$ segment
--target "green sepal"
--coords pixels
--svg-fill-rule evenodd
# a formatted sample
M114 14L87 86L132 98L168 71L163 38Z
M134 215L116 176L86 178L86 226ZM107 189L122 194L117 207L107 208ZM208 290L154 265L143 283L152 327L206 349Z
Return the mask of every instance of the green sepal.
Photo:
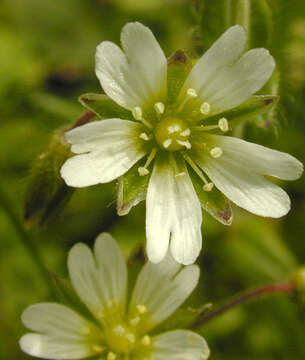
M279 96L271 95L255 95L250 97L247 101L235 108L216 115L208 118L204 121L204 125L211 123L216 123L220 118L225 117L229 122L230 129L238 125L244 121L249 120L259 115L265 114L269 111L276 105L279 100Z
M167 104L169 105L174 103L191 69L192 64L191 60L186 53L182 50L178 50L168 58L167 81L168 95L167 100Z
M59 212L70 198L74 190L66 185L60 174L60 169L70 155L70 147L63 138L63 130L55 132L45 152L35 161L30 174L25 198L24 217L28 224L37 224L42 225Z
M212 307L212 303L207 303L198 308L189 307L177 309L174 313L159 326L153 331L156 333L165 332L178 329L186 328L190 328L194 324L204 315L210 311Z
M129 213L132 207L135 206L146 198L146 194L149 180L149 175L144 176L140 176L138 172L138 167L141 165L136 164L126 173L118 179L117 192L117 212L119 216L123 216Z
M192 181L194 188L196 192L202 208L220 222L225 225L231 225L233 220L233 213L230 202L218 189L214 186L212 190L209 192L203 190L203 183L201 179L195 174L189 171Z
M131 112L120 106L107 96L108 95L101 94L88 93L80 96L79 101L85 108L93 112L101 119L113 118L128 119L132 119L132 115Z
M51 274L51 278L57 293L57 300L61 303L71 308L76 311L80 314L94 322L97 322L86 306L80 299L75 292L70 280L64 278L60 278L54 274Z

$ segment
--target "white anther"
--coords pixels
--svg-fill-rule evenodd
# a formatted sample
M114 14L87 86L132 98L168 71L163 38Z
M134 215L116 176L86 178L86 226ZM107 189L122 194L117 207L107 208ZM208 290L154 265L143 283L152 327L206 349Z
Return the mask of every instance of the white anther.
M164 148L168 148L171 144L172 143L172 139L166 139L162 144Z
M196 90L192 88L189 88L187 91L187 95L190 97L194 98L198 96Z
M182 172L175 174L176 179L178 177L186 176L185 175L187 174L185 172Z
M149 141L149 136L145 133L141 133L139 136L140 138L146 141Z
M99 345L93 345L92 348L94 352L99 353L103 352L105 348Z
M151 340L149 336L147 335L146 335L141 339L141 343L146 346L149 346L151 344Z
M111 352L110 351L107 355L107 360L114 360L118 357L117 356L115 353Z
M140 314L143 314L147 312L147 309L145 305L142 305L140 304L136 306L137 310Z
M130 325L135 326L137 326L138 325L140 321L140 316L139 318L138 316L134 318L129 321Z
M205 115L207 115L210 111L210 104L206 102L205 102L201 104L200 108L200 112Z
M211 181L210 183L208 183L204 185L203 186L203 190L207 192L209 192L213 189L214 185Z
M138 170L139 175L141 176L145 176L149 174L149 170L144 167L139 167Z
M139 121L142 120L142 114L143 116L142 109L138 106L134 107L132 110L132 114L135 119Z
M113 333L114 331L117 335L122 336L125 334L125 330L123 326L121 325L119 325L113 329Z
M219 127L221 131L226 132L229 130L229 125L227 119L223 117L224 118L219 119L218 124Z
M191 147L192 147L190 142L188 140L186 141L176 140L178 144L179 144L187 148L187 149L191 149Z
M125 335L126 339L131 343L135 343L135 335L131 333L129 333Z
M210 155L214 158L218 158L223 154L223 150L219 147L215 147L210 150Z
M179 134L184 137L185 137L190 135L191 133L190 129L188 128Z
M177 124L176 125L170 126L167 127L168 133L170 134L181 131L181 127Z
M158 114L162 114L164 113L165 107L163 103L162 102L158 102L154 104L154 108L157 113Z

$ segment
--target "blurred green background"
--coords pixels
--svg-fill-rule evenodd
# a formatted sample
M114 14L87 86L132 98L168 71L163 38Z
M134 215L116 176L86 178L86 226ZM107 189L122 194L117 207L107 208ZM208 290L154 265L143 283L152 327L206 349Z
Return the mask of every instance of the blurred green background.
M94 73L95 46L103 40L119 41L120 28L128 21L140 21L152 29L167 56L177 49L205 50L225 26L216 0L211 16L204 1L199 5L203 15L199 20L191 9L191 0L1 0L0 5L0 104L1 108L0 131L0 185L22 222L25 197L31 166L46 147L54 130L72 124L83 111L77 100L81 93L102 91ZM299 181L281 184L291 196L292 208L289 214L281 219L262 219L234 207L235 219L231 227L224 227L205 213L203 225L204 250L199 260L202 271L200 286L192 301L197 304L208 302L218 303L243 290L270 283L285 281L305 260L305 185L303 176ZM268 46L276 59L282 72L280 86L281 104L277 112L271 118L271 127L260 123L244 127L245 138L292 154L305 163L305 2L300 0L269 1L274 32L267 38L267 28L253 17L254 31L260 32L256 46ZM305 359L305 304L285 295L260 299L234 309L199 329L211 346L211 360L298 360ZM120 218L116 215L114 201L115 183L77 190L63 211L42 227L27 225L28 231L50 272L62 277L66 276L66 258L68 249L76 242L83 241L92 244L95 237L100 231L109 231L116 237L127 256L136 244L144 241L145 208L143 203L132 210L128 216ZM20 241L19 236L4 210L0 207L0 359L29 359L19 349L18 340L25 331L20 321L21 312L27 306L33 303L51 299L43 279ZM263 1L253 1L253 6Z

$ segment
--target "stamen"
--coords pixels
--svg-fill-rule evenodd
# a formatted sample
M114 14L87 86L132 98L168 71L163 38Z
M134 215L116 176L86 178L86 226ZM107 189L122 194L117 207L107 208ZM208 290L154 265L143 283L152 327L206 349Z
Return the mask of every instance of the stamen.
M114 331L117 335L122 336L125 334L125 330L123 326L122 325L118 325L117 327L113 329L113 333Z
M125 334L127 335L125 336L130 343L135 343L135 335L131 333L127 333L129 334Z
M146 120L143 117L143 113L141 107L137 106L132 109L132 114L135 119L135 120L140 121L149 128L152 129L152 125Z
M115 360L117 357L118 356L114 353L110 351L107 355L107 360Z
M92 348L92 350L97 353L100 353L104 351L105 349L105 348L101 346L96 344L97 345L93 345Z
M200 106L200 112L204 115L205 115L209 114L210 110L210 108L211 108L209 103L205 102Z
M213 189L214 185L211 181L210 183L208 183L203 186L203 190L207 192L209 192Z
M196 173L205 184L205 185L209 184L209 183L201 171L198 167L193 161L187 154L183 154L183 157Z
M166 148L167 148L171 145L172 141L172 139L166 139L163 143L163 147Z
M191 99L193 99L197 97L198 95L195 89L191 88L189 88L186 93L186 96L179 106L177 112L180 112L188 101Z
M219 127L221 131L226 132L229 130L229 127L227 119L223 117L224 118L219 119L218 124Z
M162 102L158 102L154 104L154 108L158 115L160 115L164 113L165 107L163 103Z
M223 154L223 150L219 147L215 147L210 150L210 155L214 158L218 158Z
M144 167L139 167L138 170L139 175L141 176L145 176L149 174L149 170Z
M187 95L192 98L194 98L198 96L196 90L192 88L189 88L187 91Z
M182 135L180 136L186 137L190 135L191 133L190 129L188 128L179 134Z
M134 318L129 321L129 323L133 326L137 326L138 325L140 321L140 317L138 316Z
M185 175L187 174L185 172L182 172L175 174L176 179L178 177L186 176Z
M170 134L181 131L181 127L177 124L176 125L170 126L167 127L168 133Z
M132 109L132 114L135 119L136 120L141 121L142 119L142 115L143 115L141 107L137 106Z
M186 141L176 140L177 143L187 148L187 149L191 149L191 147L192 147L190 142L188 140Z
M144 176L149 174L149 170L147 168L150 164L154 158L157 152L157 149L155 148L153 148L150 154L147 159L146 163L145 163L144 167L140 167L138 168L138 172L140 176Z
M138 312L141 314L143 314L147 312L147 309L145 305L138 304L136 307Z
M149 346L151 344L151 340L149 336L147 335L146 335L141 339L141 343L146 346Z
M140 134L139 138L144 139L142 140L149 141L150 140L149 136L144 132Z

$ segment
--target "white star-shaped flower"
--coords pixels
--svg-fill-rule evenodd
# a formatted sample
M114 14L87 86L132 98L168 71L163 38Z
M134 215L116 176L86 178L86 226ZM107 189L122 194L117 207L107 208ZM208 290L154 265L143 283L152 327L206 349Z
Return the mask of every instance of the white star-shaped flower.
M202 360L209 358L209 349L204 339L197 334L189 330L174 330L152 336L148 335L154 328L166 319L182 304L195 288L198 282L200 272L198 266L194 265L183 267L172 259L170 255L166 256L164 260L158 264L146 263L138 276L131 298L127 300L127 269L125 261L116 242L110 235L104 233L97 238L94 248L94 255L85 244L80 243L75 245L70 252L68 260L69 275L73 286L79 297L91 313L92 319L81 314L64 305L53 303L38 303L27 308L22 315L22 322L33 332L24 335L20 341L21 349L29 355L47 359L81 359L93 356L100 356L99 359L112 360L128 359L133 360L177 360L181 359Z
M254 49L242 54L246 44L246 32L238 25L229 28L199 60L181 82L181 73L172 71L163 52L149 29L138 23L129 23L122 29L121 40L123 51L115 44L106 41L97 46L96 61L96 73L109 100L119 105L123 118L110 118L90 123L67 132L66 139L72 145L71 151L78 155L68 159L62 168L61 175L69 186L82 187L109 182L118 178L138 186L136 177L144 179L139 191L119 214L126 214L133 205L146 198L146 221L147 251L149 259L156 263L163 259L170 244L172 255L179 262L185 264L193 263L201 250L202 207L224 223L231 224L232 215L229 207L221 213L216 209L210 209L213 201L220 203L223 195L239 206L257 215L277 218L286 214L290 208L290 199L282 189L266 179L266 175L286 180L298 179L303 170L302 164L290 155L229 136L223 136L230 128L230 118L224 116L242 105L267 82L275 67L274 59L266 49ZM183 63L186 59L182 52L177 52L176 59ZM118 202L123 202L121 189Z

